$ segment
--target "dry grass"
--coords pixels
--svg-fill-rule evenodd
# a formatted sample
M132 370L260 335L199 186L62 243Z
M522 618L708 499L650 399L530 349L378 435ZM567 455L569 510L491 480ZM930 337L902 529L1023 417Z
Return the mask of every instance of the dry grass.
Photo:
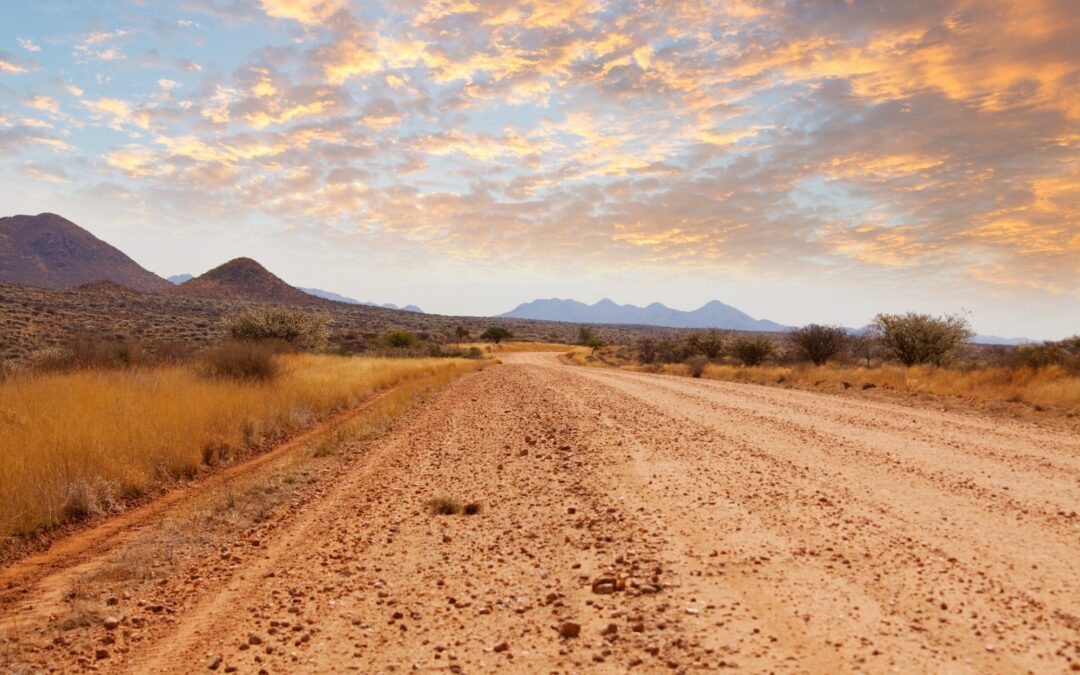
M1034 369L1025 367L1017 368L990 367L967 370L929 366L904 367L897 365L887 365L871 368L836 365L815 366L809 365L770 365L747 367L711 363L703 371L702 378L767 385L788 385L809 388L825 385L843 387L845 383L855 389L878 387L904 392L960 397L984 401L1020 402L1044 408L1051 408L1073 413L1080 413L1080 378L1057 366ZM639 372L658 372L686 376L691 375L687 364L672 364L638 365L615 355L614 349L592 358L588 349L578 348L567 358L570 362L581 365L612 366Z
M161 482L194 475L202 466L230 460L318 420L331 412L352 405L388 387L407 382L401 397L413 397L423 388L409 383L448 378L480 367L475 361L442 359L382 359L305 355L280 356L281 374L271 382L243 382L199 377L192 369L181 367L13 376L0 383L0 535L23 534L96 513L111 511ZM408 402L394 393L379 402L388 418Z

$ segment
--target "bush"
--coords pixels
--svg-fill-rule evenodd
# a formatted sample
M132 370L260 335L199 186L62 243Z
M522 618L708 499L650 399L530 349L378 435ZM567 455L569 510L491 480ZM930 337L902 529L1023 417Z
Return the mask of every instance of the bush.
M686 338L686 342L689 348L693 351L701 354L710 360L718 358L724 353L726 345L725 337L723 333L715 328L702 331L695 331L689 334Z
M195 364L196 371L203 377L232 379L246 381L270 381L278 375L280 369L275 357L281 348L270 343L228 342L207 349L200 353Z
M488 328L485 332L480 335L481 340L493 342L497 344L504 340L507 340L513 338L513 334L507 329L501 326L493 326Z
M702 355L697 355L689 358L686 363L688 367L690 374L693 378L700 378L709 363L709 359Z
M579 327L578 332L578 344L588 346L591 339L592 340L598 338L596 329L591 326L584 325Z
M603 339L594 336L589 338L585 343L585 346L589 348L594 352L598 349L603 348L607 343Z
M406 349L416 346L419 342L418 336L412 333L404 331L393 331L383 336L379 341L381 346L398 349Z
M872 324L873 333L887 354L908 367L921 364L944 365L955 353L958 348L974 336L967 318L960 315L944 315L940 317L910 312L906 314L878 314Z
M1028 344L1018 345L1015 349L1005 360L1006 364L1014 367L1043 368L1053 366L1059 366L1075 373L1080 373L1080 336L1074 336L1057 342L1048 342L1037 344Z
M840 327L811 324L794 330L786 336L796 354L802 359L811 361L817 366L822 366L831 358L840 353L848 342L848 337L846 331Z
M757 366L777 353L777 344L772 338L761 335L739 335L732 339L728 348L729 353L740 360L747 366Z
M313 314L299 310L280 307L257 307L225 320L225 331L231 339L237 341L280 341L305 350L320 350L326 346L328 338L327 320L324 316Z

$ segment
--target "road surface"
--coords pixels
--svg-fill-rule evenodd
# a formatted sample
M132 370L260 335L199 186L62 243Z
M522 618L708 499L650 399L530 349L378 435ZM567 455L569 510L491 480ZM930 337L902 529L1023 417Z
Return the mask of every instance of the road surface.
M164 618L127 598L113 611L124 617L107 660L91 661L97 669L136 672L309 672L446 670L452 672L646 672L736 669L742 672L1063 672L1080 669L1080 438L1023 423L800 391L560 365L552 354L517 354L452 386L409 425L382 439L304 509L261 527L248 541L235 542L243 563L225 566L216 555L161 586L170 613ZM478 515L432 516L424 502L438 495L482 505Z

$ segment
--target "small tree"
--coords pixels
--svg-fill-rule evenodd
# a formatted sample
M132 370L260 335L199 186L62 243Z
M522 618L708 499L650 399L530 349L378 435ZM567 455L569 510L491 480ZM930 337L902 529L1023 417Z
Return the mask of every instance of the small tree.
M285 307L255 307L226 320L224 327L230 338L239 341L277 341L286 343L302 349L315 350L323 348L328 340L327 319L323 316Z
M881 357L881 346L872 333L848 337L849 341L851 353L855 358L864 359L866 367L870 369L872 359Z
M638 352L638 357L641 363L646 364L652 364L658 359L660 350L658 341L650 337L644 337L639 340L637 344Z
M755 366L759 365L777 352L777 344L772 338L761 335L740 335L731 340L728 349L729 353L742 361L745 366Z
M725 352L725 337L723 333L715 328L706 330L692 332L686 336L687 345L694 351L703 355L710 360L718 358Z
M594 336L589 338L585 343L585 346L589 348L594 352L598 349L603 348L607 343L603 339Z
M906 314L878 314L872 324L876 338L888 354L907 366L926 364L941 365L948 361L958 348L974 336L969 320L963 315L945 315L938 317L910 312Z
M470 337L470 333L468 329L464 326L458 326L455 330L455 334L458 341L461 342L466 340Z
M787 337L789 342L797 355L806 360L812 361L816 366L822 366L830 359L842 351L849 340L846 331L841 327L810 324L790 332Z
M501 326L493 326L488 328L485 332L480 335L481 340L493 342L499 344L501 341L513 338L513 334L507 329Z
M578 340L579 344L588 346L589 341L597 337L596 329L591 326L584 325L579 327L578 332Z

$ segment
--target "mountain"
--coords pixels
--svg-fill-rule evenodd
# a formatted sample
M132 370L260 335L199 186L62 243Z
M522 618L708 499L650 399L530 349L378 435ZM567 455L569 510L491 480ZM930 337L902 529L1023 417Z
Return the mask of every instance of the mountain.
M757 320L735 308L714 300L693 311L676 310L655 302L644 308L631 305L619 305L608 299L589 305L571 299L538 299L521 305L511 311L498 316L506 318L532 319L579 323L648 325L682 328L720 328L737 330L778 332L789 330L786 326L767 320Z
M1000 345L1013 346L1037 342L1028 338L1006 338L990 335L977 335L969 341L976 344L993 345Z
M167 281L142 267L125 254L74 223L56 214L43 213L35 216L22 215L0 218L0 280L23 285L51 288L69 288L104 279L141 291L157 292L166 290L170 285Z
M411 304L401 307L400 307L393 303L386 303L378 306L386 309L390 309L406 311L418 313L424 313L422 309L415 305ZM374 305L376 303L366 302L362 304Z
M257 262L249 258L237 258L179 285L172 286L172 293L178 295L229 300L248 300L262 302L298 305L310 305L324 303L323 299L317 298L289 285Z
M194 278L194 276L190 274L181 274L173 275L166 278L170 283L178 285L186 282Z
M345 296L332 292L314 288L296 287L300 290L307 294L328 300L350 304L372 304L370 303L363 303L353 298Z

